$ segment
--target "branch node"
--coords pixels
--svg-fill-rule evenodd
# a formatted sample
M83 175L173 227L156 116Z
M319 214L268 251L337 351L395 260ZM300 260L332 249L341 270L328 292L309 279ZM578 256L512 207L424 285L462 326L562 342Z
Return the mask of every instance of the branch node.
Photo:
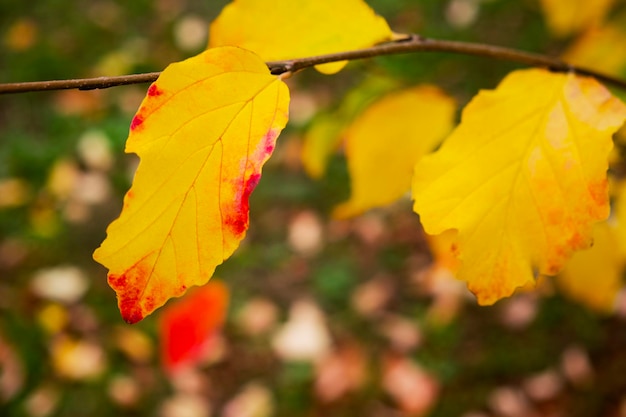
M395 42L402 43L406 42L410 43L415 42L423 42L428 40L427 38L419 34L411 33L413 34L408 34L402 35L405 37L395 40Z
M267 64L269 68L272 75L280 75L284 73L293 72L294 66L294 61L276 61L274 62L268 62Z

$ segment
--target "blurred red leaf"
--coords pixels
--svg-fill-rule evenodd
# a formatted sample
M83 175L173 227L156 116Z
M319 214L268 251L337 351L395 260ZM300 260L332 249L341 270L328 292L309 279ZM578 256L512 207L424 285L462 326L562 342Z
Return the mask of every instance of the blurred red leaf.
M188 365L198 362L206 351L206 347L221 328L225 319L229 296L228 288L221 282L217 280L212 280L207 284L189 293L181 300L166 308L161 316L160 329L162 364L168 372L172 373L184 365Z

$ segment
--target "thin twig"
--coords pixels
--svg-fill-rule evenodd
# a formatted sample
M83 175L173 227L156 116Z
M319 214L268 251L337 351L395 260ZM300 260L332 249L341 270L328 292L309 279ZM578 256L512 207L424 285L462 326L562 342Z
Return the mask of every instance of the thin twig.
M12 83L0 84L0 94L5 94L29 92L74 89L84 90L101 89L124 85L145 83L155 81L161 73L159 71L150 73L136 74L112 77L104 77L77 79L46 81Z
M363 59L386 55L420 52L443 52L481 56L534 66L545 67L558 72L571 72L594 77L599 80L621 88L626 89L626 80L619 79L593 70L568 64L558 59L546 56L503 47L483 44L424 38L418 35L409 35L405 38L363 49L317 56L288 60L267 62L270 72L277 75L287 72L293 72L320 64L349 60ZM0 84L0 94L4 94L67 89L100 89L123 85L153 82L159 77L159 72L112 77L105 77L49 81L14 83Z
M370 58L378 56L418 52L445 52L486 57L541 67L546 67L553 71L560 72L568 72L572 71L581 75L587 75L618 87L626 89L626 80L619 79L593 70L568 64L558 59L547 56L498 46L465 42L430 39L415 35L410 35L405 39L377 45L373 47L364 49L286 61L280 61L268 62L267 64L273 74L278 74L290 71L294 71L321 64L332 62Z

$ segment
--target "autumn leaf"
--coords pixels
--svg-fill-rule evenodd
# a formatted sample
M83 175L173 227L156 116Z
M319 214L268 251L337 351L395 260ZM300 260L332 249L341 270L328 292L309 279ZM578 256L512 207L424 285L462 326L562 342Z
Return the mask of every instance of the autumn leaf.
M426 317L429 323L436 325L444 325L450 323L458 314L464 304L467 294L467 290L463 282L456 279L456 272L459 266L459 260L453 249L456 245L457 235L456 230L450 229L440 235L426 235L427 241L433 261L420 277L421 289L431 298L431 302L427 310Z
M345 127L342 121L336 117L326 114L320 114L315 117L310 127L307 131L303 139L301 154L301 161L304 169L311 178L317 179L321 179L326 171L329 159L340 148L342 140L342 133Z
M363 82L345 94L338 108L317 115L304 136L301 157L304 169L313 178L319 179L323 176L326 170L328 159L340 146L344 136L344 132L352 121L368 106L382 95L398 87L398 81L387 77L377 76L369 76Z
M579 66L591 69L616 76L619 76L626 73L626 48L615 48L616 45L626 45L626 14L621 18L598 27L593 27L584 32L566 51L562 57L566 62Z
M608 155L612 147L611 136L621 125L626 117L626 107L593 79L533 69L513 72L503 80L496 90L480 92L464 110L461 123L446 140L438 151L423 158L416 165L413 185L414 209L419 214L427 234L438 234L450 229L458 230L458 239L452 250L457 253L461 263L457 276L466 282L481 304L490 304L512 293L515 288L533 282L535 268L542 274L551 275L557 274L574 251L587 248L591 244L593 224L607 217L609 210L606 173Z
M396 200L410 190L413 168L417 160L435 147L452 128L455 109L454 101L439 89L429 85L423 85L390 94L379 100L364 111L345 132L345 142L346 154L351 181L351 197L348 201L338 206L333 213L335 217L344 218L358 214L368 209L388 204Z
M392 33L386 21L378 15L362 0L302 0L298 1L286 0L236 0L226 6L210 27L209 47L228 45L239 46L255 52L267 61L292 59L339 52L366 47L392 39ZM345 61L315 67L320 71L329 74L339 71L346 65Z
M276 139L287 120L289 96L287 88L279 78L270 74L264 62L253 53L234 47L210 49L195 57L169 66L152 86L132 122L125 151L137 153L141 159L132 187L125 196L122 214L107 228L107 238L94 254L94 258L109 269L108 282L117 293L121 314L127 322L136 323L171 297L180 296L192 285L202 285L208 281L216 266L231 255L245 235L249 219L248 197L259 181L262 167L273 151Z
M549 28L554 35L561 36L567 36L571 34L601 23L605 16L611 8L615 0L596 0L592 1L584 0L541 0L540 2Z
M571 298L596 311L608 314L614 310L616 298L622 286L622 274L624 263L624 259L618 248L617 228L607 222L601 222L594 227L594 243L591 248L577 252L566 264L564 269L557 277L557 281L561 290Z
M220 281L214 279L204 286L195 289L182 299L164 309L160 319L159 334L161 341L161 360L166 370L171 373L185 365L192 364L201 359L204 352L224 323L228 304L229 294L228 288Z

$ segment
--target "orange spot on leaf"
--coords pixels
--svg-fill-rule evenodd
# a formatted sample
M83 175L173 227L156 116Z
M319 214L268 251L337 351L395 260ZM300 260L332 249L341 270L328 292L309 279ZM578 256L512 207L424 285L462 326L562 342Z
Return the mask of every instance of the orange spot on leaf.
M450 251L454 256L458 257L460 254L460 250L457 244L456 243L452 243L450 247Z
M588 187L589 194L593 200L597 205L602 207L607 206L608 202L608 181L606 177L596 182L591 182Z
M561 268L561 266L559 265L551 264L547 266L546 275L553 276L557 275L559 272Z
M134 199L134 192L131 190L129 190L126 194L123 201L123 209L128 209L128 207L133 199Z

